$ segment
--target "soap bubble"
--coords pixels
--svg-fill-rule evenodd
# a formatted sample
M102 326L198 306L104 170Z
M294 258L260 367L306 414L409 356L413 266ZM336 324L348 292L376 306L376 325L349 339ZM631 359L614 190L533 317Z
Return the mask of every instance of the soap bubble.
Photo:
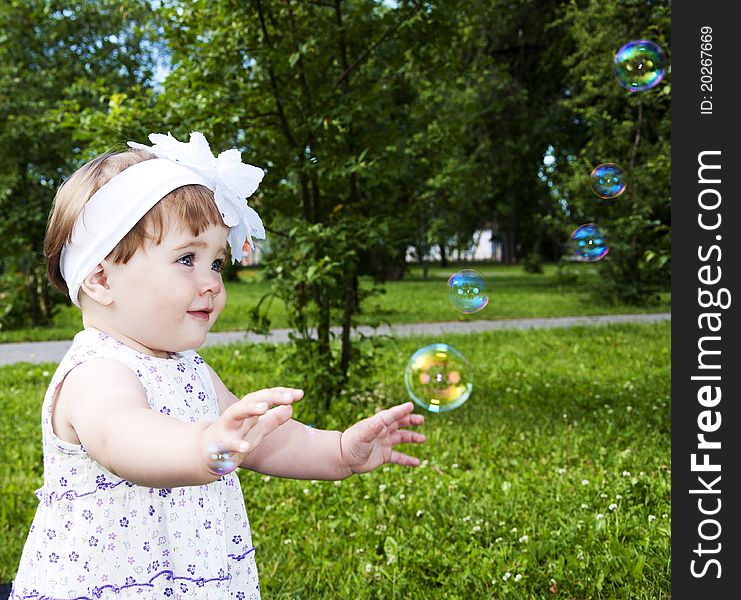
M419 348L411 357L406 368L404 378L407 391L415 403L431 412L443 412L452 410L463 404L469 397L473 388L473 369L471 364L461 352L446 343L436 343Z
M475 313L483 309L488 304L489 298L487 294L485 277L479 272L472 269L464 269L450 276L448 281L449 295L449 299L453 307L460 312L467 314Z
M218 443L207 447L208 457L206 467L212 473L218 475L222 475L230 473L236 469L238 465L235 459L236 453L232 451L225 451Z
M618 198L626 189L626 184L624 172L622 168L616 164L612 163L604 163L597 166L591 173L590 184L592 191L601 198L606 199Z
M573 259L578 261L593 262L600 260L608 253L609 249L606 245L603 234L595 224L589 223L579 227L570 235L570 240L573 251Z
M656 43L646 40L635 40L627 43L620 48L614 58L614 72L621 86L632 92L644 91L655 87L664 77L666 66L666 61L663 51Z

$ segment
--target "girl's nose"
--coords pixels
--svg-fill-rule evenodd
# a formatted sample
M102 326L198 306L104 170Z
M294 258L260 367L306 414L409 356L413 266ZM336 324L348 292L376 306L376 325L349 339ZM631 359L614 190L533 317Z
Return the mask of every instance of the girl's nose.
M219 272L209 269L208 273L205 274L201 286L201 293L206 294L217 295L222 291L223 285L222 278Z

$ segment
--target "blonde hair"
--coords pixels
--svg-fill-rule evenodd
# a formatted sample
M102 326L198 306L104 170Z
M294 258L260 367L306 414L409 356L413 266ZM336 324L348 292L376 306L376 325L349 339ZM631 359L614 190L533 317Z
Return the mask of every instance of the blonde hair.
M44 254L49 282L66 295L70 292L60 270L60 257L63 247L70 242L75 224L92 196L108 181L130 166L157 157L144 150L132 149L125 152L104 154L92 160L73 173L58 189L50 213L44 243ZM114 248L106 258L116 263L127 263L137 250L149 243L157 246L164 239L168 226L176 225L194 235L198 235L210 226L224 225L221 215L214 201L213 192L202 185L185 185L169 193L150 209Z

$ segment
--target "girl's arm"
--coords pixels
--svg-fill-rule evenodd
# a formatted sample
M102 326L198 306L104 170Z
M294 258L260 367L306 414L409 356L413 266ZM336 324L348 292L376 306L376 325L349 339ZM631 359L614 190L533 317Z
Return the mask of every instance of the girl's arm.
M138 485L156 487L170 487L207 484L220 478L207 469L208 451L218 440L226 450L237 452L238 458L258 446L263 437L291 417L291 403L297 399L298 394L285 388L262 390L232 405L222 413L218 421L189 423L154 411L149 405L144 389L135 374L124 364L112 359L94 359L77 366L69 373L58 391L52 412L53 425L56 435L69 442L82 444L89 456L115 475ZM280 405L278 409L268 410L270 405Z
M343 479L355 473L362 473L370 471L385 463L394 463L409 466L418 466L418 459L394 450L394 446L401 443L422 443L427 440L424 435L400 428L423 424L423 415L412 414L413 404L409 402L382 411L357 423L343 432L314 429L292 419L287 421L265 436L260 445L246 455L240 466L258 472L287 478L329 480ZM239 399L227 389L216 373L211 370L212 376L222 410L226 410Z

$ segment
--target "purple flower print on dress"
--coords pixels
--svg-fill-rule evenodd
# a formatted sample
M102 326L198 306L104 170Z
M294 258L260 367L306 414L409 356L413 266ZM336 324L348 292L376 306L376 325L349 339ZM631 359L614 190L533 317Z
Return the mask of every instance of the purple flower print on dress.
M193 389L193 388L192 384L188 383L189 384L186 384L184 388L187 393L192 393Z
M173 596L174 592L172 588L166 588L164 591L164 595L167 597L169 597Z
M61 477L59 481L61 487L65 487L67 486L67 482L66 478L62 477Z
M155 510L153 506L150 505L148 509L148 512L149 516L153 516L155 514Z
M84 511L83 509L82 515L85 520L90 521L93 519L93 516L91 511L87 509L85 509Z
M72 562L77 562L79 558L79 554L75 551L72 551L69 555L69 560Z
M89 539L89 544L91 547L95 547L97 546L99 541L95 536L91 536ZM87 562L86 565L87 567Z
M149 550L150 552L150 546L148 541L145 541L143 545L143 550L148 552Z
M160 413L164 414L169 415L171 414L171 410L168 407L164 406L160 409Z
M193 564L189 564L187 568L187 570L191 575L195 575L195 565Z
M125 517L124 517L119 520L120 526L125 528L128 527L129 523L129 520Z
M203 364L204 362L204 360L199 356L195 356L194 359L193 358L195 364Z
M55 530L51 529L47 529L46 533L48 538L51 540L52 539L57 536Z
M184 373L186 369L184 364L182 363L178 363L177 366L177 370L182 373Z
M242 538L240 535L237 535L233 536L232 540L234 544L240 544L242 540Z
M59 559L59 555L58 555L54 552L52 552L49 556L49 561L52 563L57 563Z

